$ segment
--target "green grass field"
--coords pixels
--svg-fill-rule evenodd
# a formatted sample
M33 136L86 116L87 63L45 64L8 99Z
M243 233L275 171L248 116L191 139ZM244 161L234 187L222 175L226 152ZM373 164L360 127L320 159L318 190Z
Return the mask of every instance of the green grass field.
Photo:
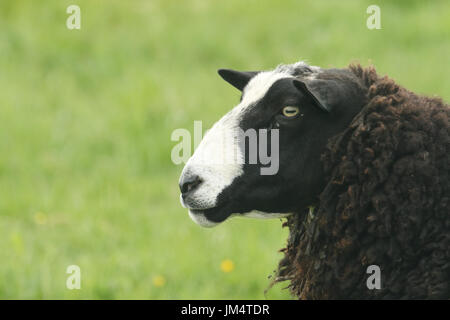
M182 168L171 163L171 132L177 128L193 129L193 120L203 120L203 129L208 128L238 101L238 93L217 76L216 69L223 67L248 70L272 68L278 64L303 60L324 67L345 67L349 62L373 63L381 74L388 74L410 90L450 100L450 40L450 5L448 1L268 1L197 1L153 0L149 1L61 0L43 1L1 0L0 8L0 299L263 299L269 277L282 255L276 251L284 246L287 236L279 220L233 219L214 229L203 229L193 223L179 203L178 178ZM75 3L81 7L81 30L68 30L66 7ZM381 30L368 30L366 7L375 3L381 7ZM73 264L81 267L81 290L68 290L66 268ZM267 299L288 299L291 295L278 284L268 292ZM235 266L225 272L220 268L223 260L231 260Z

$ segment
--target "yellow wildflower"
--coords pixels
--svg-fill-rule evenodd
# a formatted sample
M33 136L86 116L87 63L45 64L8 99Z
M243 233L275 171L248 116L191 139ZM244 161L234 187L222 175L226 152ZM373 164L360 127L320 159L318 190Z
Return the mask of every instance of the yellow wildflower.
M228 273L234 270L234 264L232 260L228 259L222 261L220 267L223 272Z
M165 277L161 275L156 275L158 276L153 277L153 285L157 287L163 287L165 285L166 281Z

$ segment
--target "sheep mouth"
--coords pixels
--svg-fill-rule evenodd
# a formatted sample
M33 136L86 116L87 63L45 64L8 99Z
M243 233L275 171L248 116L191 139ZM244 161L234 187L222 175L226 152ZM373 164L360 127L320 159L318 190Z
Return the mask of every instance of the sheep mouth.
M224 221L229 217L231 216L231 212L230 212L223 206L219 206L215 207L206 209L189 209L190 213L194 215L200 215L204 217L211 222L216 224L220 223Z

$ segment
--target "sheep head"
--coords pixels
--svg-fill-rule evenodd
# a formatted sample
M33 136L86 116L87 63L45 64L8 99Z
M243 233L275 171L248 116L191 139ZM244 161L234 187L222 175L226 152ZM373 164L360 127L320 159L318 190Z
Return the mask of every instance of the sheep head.
M240 216L262 218L279 217L302 211L306 207L315 203L325 183L320 157L329 139L335 135L343 131L364 104L367 90L348 69L324 69L299 62L291 65L281 65L271 71L260 71L243 72L225 69L219 70L220 76L242 92L240 103L219 120L206 134L193 155L186 164L180 177L181 203L187 208L192 219L201 226L210 227L222 222L231 216Z

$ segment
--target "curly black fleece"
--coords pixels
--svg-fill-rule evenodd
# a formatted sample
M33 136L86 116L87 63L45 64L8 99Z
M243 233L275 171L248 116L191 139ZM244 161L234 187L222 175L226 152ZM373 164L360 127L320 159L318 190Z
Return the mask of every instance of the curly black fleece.
M290 280L290 291L300 299L450 299L450 220L449 207L450 185L450 130L449 126L450 108L441 99L420 96L401 87L387 77L378 77L374 68L363 68L358 65L349 65L350 70L366 84L368 102L344 132L330 140L322 157L327 180L314 214L300 213L290 216L287 222L290 232L284 258L279 263L277 280ZM366 284L369 275L366 271L369 265L378 265L381 269L381 289L369 290Z

